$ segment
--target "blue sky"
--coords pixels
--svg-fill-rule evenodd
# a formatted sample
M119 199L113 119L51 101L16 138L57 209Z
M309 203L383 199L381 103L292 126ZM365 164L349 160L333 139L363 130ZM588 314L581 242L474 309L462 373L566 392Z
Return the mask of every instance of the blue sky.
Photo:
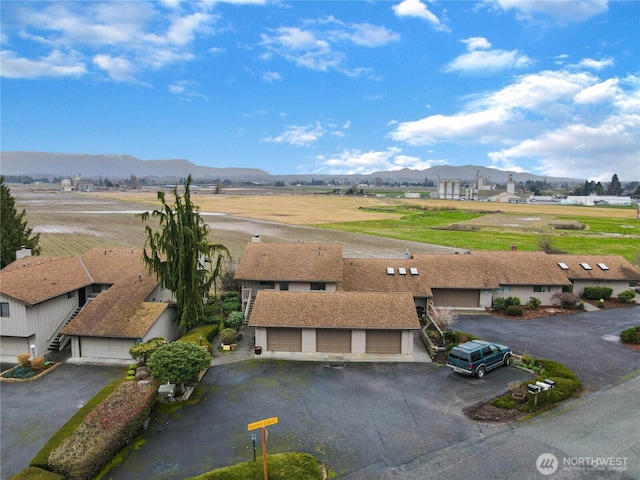
M615 172L623 180L640 180L640 2L596 0L374 1L210 1L108 2L88 1L38 2L1 1L1 149L96 154L130 154L144 160L184 158L203 166L261 168L272 174L360 174L405 168L422 169L437 165L479 165L538 174L609 181Z

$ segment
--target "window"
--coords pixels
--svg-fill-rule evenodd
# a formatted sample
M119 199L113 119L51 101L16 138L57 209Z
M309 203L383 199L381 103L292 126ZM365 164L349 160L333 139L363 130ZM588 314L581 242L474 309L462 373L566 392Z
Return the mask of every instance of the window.
M310 285L310 290L315 291L322 291L326 290L326 283L322 282L312 282Z
M273 281L260 281L259 284L261 287L274 289L275 287L275 282Z
M543 286L537 285L533 287L533 291L536 292L550 292L551 289L550 286Z
M279 290L284 291L288 291L289 289L289 282L279 282Z
M7 302L0 302L0 317L9 317L10 315L9 307L9 303Z
M75 296L75 291L70 291L72 292L68 292L66 296L68 297L66 298L74 298Z
M511 292L511 286L509 285L500 285L499 291L502 292Z
M92 287L92 293L100 293L101 291L101 286L98 284L93 284Z

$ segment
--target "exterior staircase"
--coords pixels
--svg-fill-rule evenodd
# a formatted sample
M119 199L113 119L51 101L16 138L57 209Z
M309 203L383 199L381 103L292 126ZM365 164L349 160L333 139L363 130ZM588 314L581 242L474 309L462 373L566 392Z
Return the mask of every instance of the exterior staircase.
M64 350L70 341L70 337L63 335L60 331L72 320L73 320L82 309L82 307L77 307L74 311L63 325L61 325L58 332L54 338L49 344L48 349L52 351L60 351Z

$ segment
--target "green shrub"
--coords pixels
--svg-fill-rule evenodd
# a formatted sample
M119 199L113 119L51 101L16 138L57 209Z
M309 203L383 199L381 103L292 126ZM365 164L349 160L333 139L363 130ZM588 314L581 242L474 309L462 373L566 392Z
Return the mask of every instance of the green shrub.
M519 306L521 305L521 301L519 297L514 296L510 296L506 298L506 301L507 307L513 305Z
M541 300L535 297L530 297L530 298L526 305L527 309L531 310L535 310L540 307L541 303Z
M223 302L222 308L224 313L227 314L233 311L239 311L241 308L241 302L235 298L229 298Z
M19 365L14 368L12 372L6 372L3 376L7 378L25 379L33 377L36 375L35 371L30 368L23 365Z
M613 293L613 289L609 287L595 286L593 287L585 287L583 293L584 298L592 300L609 299Z
M622 342L625 343L636 344L634 345L640 344L640 326L636 326L625 330L621 332L620 337Z
M221 294L221 298L224 300L231 299L238 299L239 297L239 292L235 291L226 291Z
M500 297L493 299L493 310L497 311L501 311L506 309L507 307L506 299L501 297Z
M48 461L52 470L65 476L70 480L89 480L123 446L133 439L148 416L156 398L157 383L140 384L135 382L123 382L105 399L90 412L86 416L72 434L50 453Z
M511 305L507 307L505 313L509 316L522 316L523 312L523 308L517 305Z
M581 387L581 382L573 372L565 366L559 363L549 360L539 359L534 362L541 366L541 374L536 378L531 381L531 383L542 382L546 379L550 379L556 382L555 387L545 392L539 392L536 406L534 395L527 395L527 399L521 408L522 411L533 412L540 410L541 408L551 406L568 398L578 392Z
M552 300L555 300L559 301L561 308L566 309L575 308L577 303L580 299L576 295L570 292L559 292L552 295Z
M234 329L230 328L226 328L220 332L220 342L226 345L231 344L235 341L237 337L237 333Z
M622 301L622 302L627 303L631 302L632 300L636 295L634 291L630 290L625 290L617 295L617 298Z
M129 348L129 353L133 359L141 359L144 361L159 347L164 344L168 343L167 339L160 337L155 337L145 342L137 344Z
M497 408L506 409L510 410L516 408L516 401L510 394L506 394L495 398L488 403Z
M244 314L239 311L232 311L229 315L225 323L227 327L232 328L237 330L241 327L244 322Z
M317 460L309 454L303 453L290 452L267 455L269 480L320 480L323 478L321 469ZM193 477L189 480L260 480L264 479L262 458L260 458L256 461L251 461L223 468L202 474L196 477Z

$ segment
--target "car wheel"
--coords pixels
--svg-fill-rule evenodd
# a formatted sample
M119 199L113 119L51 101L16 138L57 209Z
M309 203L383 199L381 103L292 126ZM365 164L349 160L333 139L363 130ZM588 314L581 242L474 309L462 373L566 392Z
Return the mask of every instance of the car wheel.
M506 353L503 358L503 363L505 367L509 366L510 353Z
M475 376L480 379L481 378L483 378L485 373L485 368L484 366L480 366L477 370Z

